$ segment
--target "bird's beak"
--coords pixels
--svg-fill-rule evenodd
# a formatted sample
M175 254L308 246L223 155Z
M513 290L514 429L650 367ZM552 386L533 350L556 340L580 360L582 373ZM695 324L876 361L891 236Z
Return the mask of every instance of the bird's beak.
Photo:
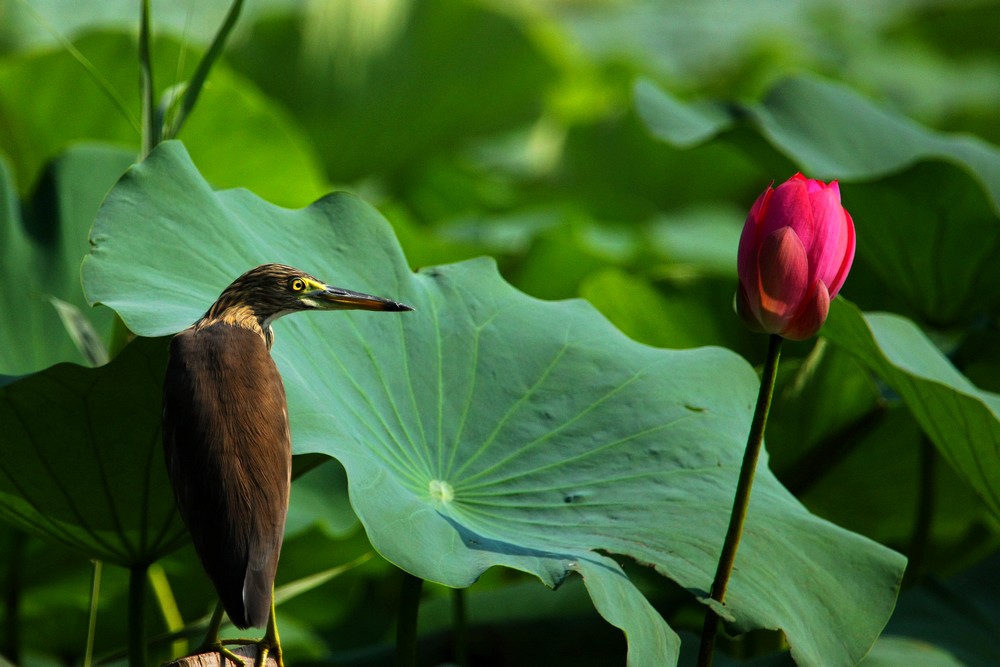
M322 289L315 290L302 297L302 301L315 308L327 310L344 309L356 309L395 312L414 310L405 304L384 298L327 285L324 285Z

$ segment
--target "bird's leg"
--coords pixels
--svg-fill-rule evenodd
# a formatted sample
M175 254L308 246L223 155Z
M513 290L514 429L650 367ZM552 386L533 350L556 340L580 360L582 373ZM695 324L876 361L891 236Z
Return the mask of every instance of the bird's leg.
M217 652L220 657L220 663L224 667L227 659L242 667L247 667L245 660L232 651L225 647L220 637L220 630L224 611L220 600L217 605L209 623L208 630L204 640L197 651L199 653Z
M260 667L266 667L267 659L269 654L273 654L278 667L284 667L282 654L276 622L276 617L274 601L272 592L271 608L265 634L258 644L259 648L259 663Z

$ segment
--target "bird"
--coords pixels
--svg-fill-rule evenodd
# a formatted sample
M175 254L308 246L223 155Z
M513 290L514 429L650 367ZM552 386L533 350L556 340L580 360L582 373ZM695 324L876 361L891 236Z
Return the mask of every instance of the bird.
M397 301L327 285L311 275L287 265L270 263L248 270L229 285L198 321L174 336L170 343L163 392L162 434L166 465L179 513L187 528L204 569L216 588L222 606L214 613L202 650L213 650L241 665L243 660L222 645L219 635L223 608L236 628L267 627L258 645L261 666L270 654L283 665L274 610L273 587L283 536L291 483L291 438L285 392L281 376L269 352L275 339L271 324L281 316L301 311L356 309L392 312L413 310Z

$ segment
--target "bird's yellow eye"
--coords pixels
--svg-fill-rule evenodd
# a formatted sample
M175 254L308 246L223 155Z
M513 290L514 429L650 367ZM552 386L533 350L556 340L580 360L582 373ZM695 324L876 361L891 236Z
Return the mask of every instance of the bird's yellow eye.
M292 278L289 282L289 288L294 292L302 292L305 288L305 283L302 279L298 278Z

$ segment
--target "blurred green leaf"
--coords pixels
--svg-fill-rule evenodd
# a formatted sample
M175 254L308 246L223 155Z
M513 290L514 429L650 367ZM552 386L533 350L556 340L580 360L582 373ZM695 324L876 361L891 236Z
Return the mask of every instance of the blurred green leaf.
M658 290L647 281L615 269L607 269L591 275L581 286L580 294L594 305L620 329L635 340L658 347L675 348L689 348L712 344L721 344L729 339L727 329L733 329L735 333L742 333L726 308L733 298L728 289L720 295L718 290L705 289L707 284L684 283L674 290L668 286ZM722 298L712 299L708 292L714 292ZM720 308L705 308L710 303L716 303ZM723 317L716 316L720 309ZM727 324L722 318L730 320Z
M784 361L768 425L767 440L773 469L785 485L815 513L882 543L912 549L921 499L932 504L928 545L923 546L927 560L938 566L956 550L965 550L974 559L974 549L988 547L991 539L985 535L970 545L971 535L987 521L988 511L966 482L943 462L931 468L932 490L921 487L924 437L907 407L895 395L884 396L885 388L861 362L844 349L821 340L802 362L790 357Z
M659 272L681 278L706 274L723 276L736 283L736 252L746 212L734 207L701 205L657 216L649 225L648 235L652 252L667 265L659 268Z
M919 161L942 160L956 163L976 178L991 197L994 210L1000 212L1000 154L995 147L975 137L942 134L881 107L844 85L804 77L785 80L769 91L762 104L749 109L762 133L772 144L817 178L851 181L869 180L896 172Z
M997 311L1000 304L1000 265L995 261L1000 245L1000 219L983 186L956 165L941 162L923 162L901 173L873 182L853 185L849 187L850 210L858 222L857 254L880 278L891 296L892 309L915 314L921 321L943 327L961 325L979 315ZM1000 178L999 166L993 177Z
M70 141L102 140L112 144L138 146L139 138L130 122L87 74L83 67L66 51L56 50L9 58L0 64L0 145L14 166L19 189L24 193L32 189L44 165L61 152ZM120 64L135 62L135 46L129 38L107 39L102 36L93 36L76 44L104 75L125 100L135 100L137 110L135 66L124 68ZM72 114L65 108L69 99L72 105Z
M1000 517L1000 468L994 465L996 444L1000 439L1000 396L979 389L960 373L920 330L910 320L888 313L863 314L852 304L840 298L832 304L830 317L823 331L824 336L857 358L899 393L924 431L946 459L975 490L995 515Z
M280 324L274 353L286 383L296 450L337 456L349 474L351 500L376 549L403 569L451 586L468 586L490 566L502 565L532 573L553 587L573 571L581 573L598 611L630 638L630 664L644 665L676 660L677 639L606 552L632 556L704 596L725 529L758 379L737 355L716 348L681 352L652 349L629 341L582 302L541 302L522 295L499 279L490 261L474 261L411 273L385 220L354 197L334 194L299 212L274 207L244 191L212 192L178 143L168 141L127 174L106 201L92 234L93 252L83 264L87 297L117 309L131 329L145 336L173 332L195 319L235 275L264 260L295 264L333 282L403 300L417 311L399 316L359 313L296 317ZM783 628L798 658L808 662L854 663L868 650L891 611L902 568L899 555L811 516L762 468L729 602L739 631L762 626ZM128 226L138 208L155 222L138 229ZM159 252L166 239L174 240L174 253Z
M283 629L287 621L295 623L305 643L303 647L309 657L339 664L354 664L354 660L340 658L345 654L370 651L372 643L390 647L395 616L392 581L398 570L375 553L363 530L358 529L348 537L332 538L322 530L312 529L289 537L283 545L277 583L279 591L286 584L309 582L332 566L343 566L363 560L361 564L282 603L278 611ZM283 649L285 640L282 628Z
M924 434L905 405L899 403L887 409L873 426L861 432L842 432L831 434L842 438L839 443L844 450L831 452L825 441L813 457L807 454L793 466L779 472L779 478L786 482L812 511L836 523L883 543L904 550L922 549L923 563L911 563L911 568L918 566L924 571L947 570L976 560L995 547L996 541L989 528L991 512L958 472L938 457L929 470L931 491L922 488ZM914 536L918 530L919 510L922 501L932 504L926 544L914 545Z
M283 205L303 205L326 191L317 155L288 114L267 99L248 81L217 63L182 134L205 175L219 187L244 186ZM73 57L65 51L57 50L10 58L0 66L0 144L14 166L20 191L29 190L43 165L64 149L67 143L83 140L100 140L132 148L133 161L138 154L140 137ZM126 33L97 32L78 39L75 44L125 100L132 102L137 116L140 101L136 92L136 38ZM165 88L182 83L199 58L171 38L159 38L152 43L152 59L159 72L169 72L171 77L160 75L157 84ZM72 100L72 114L66 111L67 100ZM179 63L189 63L188 70L179 70Z
M89 366L98 366L106 364L109 360L107 347L94 327L79 308L56 297L50 297L49 301L56 310L66 330L78 351L83 355Z
M388 2L377 11L358 2L312 4L305 12L280 14L256 24L243 45L233 44L228 60L294 113L315 143L333 180L348 181L373 173L391 173L444 148L457 146L468 138L525 124L539 115L541 95L554 72L519 26L507 16L484 8L481 3Z
M929 579L901 596L898 609L886 631L886 639L902 642L909 638L911 643L922 642L930 654L950 656L952 662L933 662L932 665L964 665L968 667L987 667L1000 662L1000 649L995 640L1000 628L997 623L1000 616L1000 593L995 574L1000 561L1000 556L994 555L945 581Z
M864 667L896 667L903 665L910 667L969 667L970 663L962 662L950 653L928 644L922 640L896 637L881 637L871 651L860 664Z
M707 140L745 120L765 138L774 149L784 154L814 178L862 181L887 176L921 161L944 160L958 164L975 177L991 197L994 210L1000 211L1000 155L995 147L975 137L943 134L920 125L901 115L882 108L845 85L806 76L785 79L770 89L759 104L728 104L724 107L700 101L683 102L646 80L636 83L636 102L639 113L653 135L677 147L687 147Z
M545 667L568 664L590 667L623 663L621 657L627 649L623 636L613 627L604 622L591 605L585 584L578 578L568 579L555 593L507 570L497 572L488 573L472 588L463 590L467 612L467 638L470 664L506 658L526 667ZM446 631L452 624L454 598L453 591L444 588L443 594L424 600L420 610L420 625L430 633ZM629 568L630 577L637 568ZM497 627L504 630L502 635L496 631ZM430 587L432 593L441 587Z
M772 412L768 424L768 442L772 465L779 473L793 462L831 438L843 440L846 444L856 442L854 438L842 437L845 432L871 416L885 410L885 405L875 381L863 366L847 352L820 339L804 360L789 359L782 366L776 388Z
M51 660L56 654L67 657L81 655L86 636L86 615L92 570L92 563L75 551L4 524L0 526L0 579L4 584L5 603L2 615L6 629L17 625L17 637L5 632L2 644L3 657L16 661L17 665L43 664L35 661L40 648ZM118 590L116 578L112 575L107 583L107 609L113 606L112 598ZM15 655L15 642L20 644L20 656ZM56 625L61 630L57 633L51 632Z
M357 519L349 503L347 491L347 477L342 465L334 459L328 459L326 462L295 478L285 531L286 537L294 535L316 525L328 535L335 537L343 537L358 527Z
M609 261L616 263L632 258L634 236L628 229L620 229L618 238L623 243L603 243L589 232L595 231L597 227L583 223L569 223L556 226L540 234L524 255L507 270L510 282L535 297L547 299L569 298L577 295L582 281L593 272L599 270Z
M438 226L438 234L443 238L456 243L462 242L482 248L481 254L500 255L519 255L525 253L539 237L558 229L566 224L565 213L553 208L520 208L514 214L498 215L481 215L473 217L464 217Z
M67 544L91 557L126 566L148 563L176 547L186 535L174 507L162 460L159 425L163 369L167 360L164 340L138 340L127 346L110 364L93 370L63 363L0 389L0 421L5 425L4 454L0 467L0 515L27 530Z
M414 221L408 210L390 204L380 206L380 210L393 222L393 227L401 245L405 250L412 268L416 269L425 266L463 260L483 254L483 248L478 245L444 238L435 228L431 228Z
M634 92L636 107L641 117L653 135L665 140L677 148L690 148L713 138L722 131L731 127L733 120L729 112L721 106L702 101L698 101L686 103L664 92L661 88L648 79L641 79L636 83Z
M556 169L558 191L571 199L577 207L584 206L596 219L613 221L646 220L670 210L681 209L707 201L726 202L746 191L763 188L755 184L760 180L759 169L744 152L722 142L711 142L692 147L688 142L684 147L649 141L649 131L635 111L630 109L621 114L586 125L574 126L569 129L560 161Z
M0 41L5 47L25 50L29 48L39 49L54 46L58 40L56 35L71 38L82 33L103 29L135 31L139 21L139 6L132 1L78 0L70 5L58 0L33 0L29 5L18 0L3 0L0 4L6 20L0 27ZM183 34L189 42L209 44L233 0L198 0L198 2L153 2L154 31L162 33ZM297 0L267 0L252 4L246 8L244 17L250 20L257 14L273 12L278 6L302 4Z
M733 308L734 280L727 278L703 277L659 281L652 283L645 278L609 268L595 272L584 280L580 287L580 295L587 299L628 336L645 344L669 348L685 348L709 345L716 345L729 348L749 359L763 358L759 337L750 333L739 321Z
M83 314L99 337L107 337L114 316L108 309L89 309L80 286L79 265L88 248L87 233L101 200L132 160L126 152L105 146L79 145L58 157L45 171L32 198L21 208L5 162L0 158L0 283L0 301L5 312L17 315L0 320L0 373L15 375L30 373L62 361L86 364L88 360L71 336L51 301L54 297L74 308L86 310Z

